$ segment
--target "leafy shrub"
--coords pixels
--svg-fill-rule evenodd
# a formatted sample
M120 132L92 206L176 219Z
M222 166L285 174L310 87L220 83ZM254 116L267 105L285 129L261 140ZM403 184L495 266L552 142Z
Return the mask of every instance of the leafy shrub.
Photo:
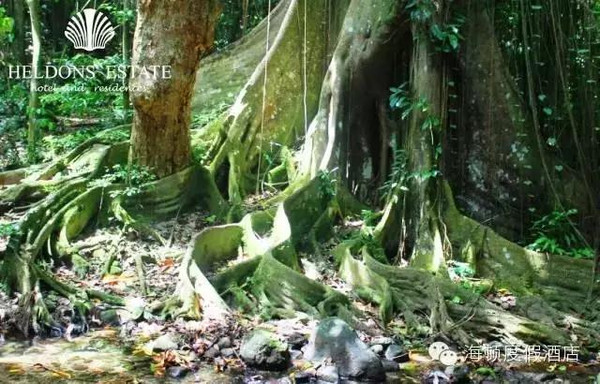
M64 80L60 79L56 80L55 87L60 88L40 95L40 108L36 113L41 123L42 128L48 128L51 132L56 127L51 124L43 124L44 119L53 121L56 116L99 117L107 119L121 121L126 120L131 116L128 112L123 110L122 93L118 92L98 92L95 87L108 87L116 84L120 86L120 80L106 78L101 74L105 71L98 71L93 78L80 78L76 76ZM56 60L56 66L70 66L74 67L91 66L98 68L105 68L109 66L124 65L121 55L117 54L100 58L95 58L91 56L82 54L77 54L73 56Z
M125 188L121 190L117 190L111 191L110 196L114 198L121 196L131 197L140 194L142 190L141 186L157 179L157 177L149 168L135 164L128 165L116 164L111 168L107 168L105 173L100 179L92 181L92 186L107 186L113 184L125 184Z
M570 256L576 258L586 258L590 259L594 257L594 251L584 244L584 243L570 219L573 216L577 214L577 209L571 209L564 211L560 211L556 210L542 217L533 223L531 230L534 238L533 242L526 247L539 252L545 252L553 254Z

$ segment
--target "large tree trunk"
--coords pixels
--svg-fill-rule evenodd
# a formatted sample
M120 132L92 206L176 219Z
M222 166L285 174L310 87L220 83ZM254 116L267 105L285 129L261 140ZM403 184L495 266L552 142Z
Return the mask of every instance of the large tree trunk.
M258 43L263 49L258 65L253 71L220 125L220 136L217 140L211 166L212 173L228 169L228 196L231 201L239 203L244 195L257 190L263 177L270 169L263 155L267 153L278 153L281 147L294 145L296 140L304 134L317 109L319 93L329 52L328 37L335 39L337 35L336 23L329 24L327 20L345 12L346 2L342 1L329 5L327 1L289 0L281 3L272 15L274 23L269 19L257 28L257 33L263 28L267 28L266 41ZM251 50L246 64L257 58L258 52ZM253 31L244 39L253 40L259 36ZM224 63L228 64L228 57L224 56Z
M394 1L371 2L362 0L353 0L348 7L321 90L319 106L306 135L302 150L298 154L299 172L278 201L290 202L290 198L314 183L321 184L327 180L321 173L334 173L339 186L347 187L359 197L361 189L372 190L386 177L386 159L380 159L394 134L408 153L409 192L395 189L374 236L395 253L402 242L408 243L406 256L414 261L411 269L374 262L362 240L352 240L335 253L342 277L357 288L373 292L372 301L379 305L383 321L389 320L394 313L402 312L407 320L415 320L415 312L425 311L434 332L452 329L457 340L466 344L467 337L459 328L473 330L473 324L481 324L479 335L496 335L507 342L566 341L569 335L556 327L574 313L583 311L582 306L574 307L571 302L585 298L585 277L591 273L591 263L587 261L573 263L570 272L578 282L549 289L568 260L564 258L546 260L543 255L529 251L497 235L491 230L464 216L457 210L449 187L435 170L442 170L438 148L445 143L447 76L444 60L452 60L450 53L444 56L432 40L428 25L414 25L411 32L406 11ZM522 109L505 96L511 80L505 67L495 54L487 54L469 45L468 50L474 61L464 65L462 74L473 97L473 108L480 112L491 103L497 108L482 120L481 126L486 127L498 119L506 120L510 137L517 137L527 126ZM501 310L477 297L469 297L467 306L448 304L453 295L469 296L445 278L444 259L451 256L453 248L456 255L474 255L470 260L479 276L502 281L502 286L523 294L523 306L516 315ZM254 152L256 140L245 140L256 133L261 121L260 91L265 78L257 78L265 69L263 60L242 92L232 112L233 123L222 127L229 130L212 167L218 167L226 157L235 160ZM403 131L397 130L386 116L385 105L389 96L389 87L400 84L409 79L412 98L426 100L426 110L414 109ZM261 259L245 260L211 280L218 292L261 269L266 259L274 266L278 264L265 256ZM498 48L490 24L474 39L487 47ZM545 291L542 298L535 298L519 287L525 278L531 280L533 286ZM598 328L583 320L575 325L575 333L597 335ZM277 295L278 305L302 307L306 303L296 298L282 298L269 289L268 295ZM280 30L267 58L276 58L286 45L276 40L288 32ZM273 286L292 280L292 273L288 271L283 275L269 275ZM476 306L472 321L463 327L458 325L470 304ZM310 229L302 232L309 237L327 218L327 208ZM433 17L435 23L443 23L448 10L440 5ZM471 2L477 14L470 27L475 31L483 19L476 2ZM544 185L539 174L532 171L531 182L539 187ZM336 199L340 206L345 206L343 188L338 188ZM492 164L505 153L483 155ZM481 69L478 62L494 66L493 75ZM439 278L415 269L421 268L441 272ZM204 260L197 263L201 269L210 270L211 263ZM523 176L530 167L515 170L511 167L510 172ZM273 66L287 63L267 60L270 76ZM501 326L487 318L491 312L502 321ZM230 180L240 180L238 168L230 173ZM363 259L358 261L353 256L362 246ZM289 223L292 227L299 216L288 215ZM482 85L493 81L492 93ZM510 166L522 159L504 159ZM290 28L284 15L281 28ZM213 63L228 62L229 57L222 57ZM534 153L528 166L540 158ZM451 157L452 153L444 151L444 156ZM404 233L395 229L407 227Z
M188 166L190 159L190 112L191 98L201 54L211 47L219 8L217 0L188 1L182 0L167 2L145 0L138 2L138 18L135 32L132 63L133 72L130 84L132 89L131 98L135 110L131 142L131 160L150 168L160 177L172 174ZM152 71L153 75L149 76L139 69L144 66L148 67L153 65L161 67L170 66L170 75L165 76L160 70Z

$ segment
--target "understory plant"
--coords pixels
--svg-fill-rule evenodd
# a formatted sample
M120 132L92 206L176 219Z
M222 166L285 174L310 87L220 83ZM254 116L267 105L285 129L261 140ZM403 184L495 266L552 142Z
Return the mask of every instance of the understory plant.
M534 239L532 243L526 247L539 252L544 252L552 254L564 255L580 259L591 259L595 256L593 249L583 242L571 218L578 213L576 209L570 209L566 210L556 210L542 217L534 222L531 229Z

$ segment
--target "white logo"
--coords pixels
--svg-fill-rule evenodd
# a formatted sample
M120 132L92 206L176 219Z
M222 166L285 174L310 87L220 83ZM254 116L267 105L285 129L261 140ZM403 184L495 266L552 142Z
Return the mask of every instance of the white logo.
M433 360L439 360L443 364L447 366L451 366L455 365L458 360L458 356L455 351L450 350L448 346L442 342L435 342L431 344L428 350L429 354Z
M73 43L75 49L82 49L88 51L93 51L97 49L104 49L107 43L115 36L115 32L109 20L103 13L91 8L83 10L72 17L68 24L64 35Z

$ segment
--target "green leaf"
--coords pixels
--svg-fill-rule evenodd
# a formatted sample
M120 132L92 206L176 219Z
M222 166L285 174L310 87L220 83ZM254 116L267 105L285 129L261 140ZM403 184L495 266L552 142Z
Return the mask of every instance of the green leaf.
M543 108L543 112L548 116L550 116L554 113L553 112L552 108L548 107L544 107L546 108Z
M457 35L449 35L448 38L449 38L449 42L451 46L454 50L457 50L459 46L459 42L458 37Z
M433 24L431 27L431 32L433 36L439 40L441 40L443 41L446 35L441 29L438 24Z

